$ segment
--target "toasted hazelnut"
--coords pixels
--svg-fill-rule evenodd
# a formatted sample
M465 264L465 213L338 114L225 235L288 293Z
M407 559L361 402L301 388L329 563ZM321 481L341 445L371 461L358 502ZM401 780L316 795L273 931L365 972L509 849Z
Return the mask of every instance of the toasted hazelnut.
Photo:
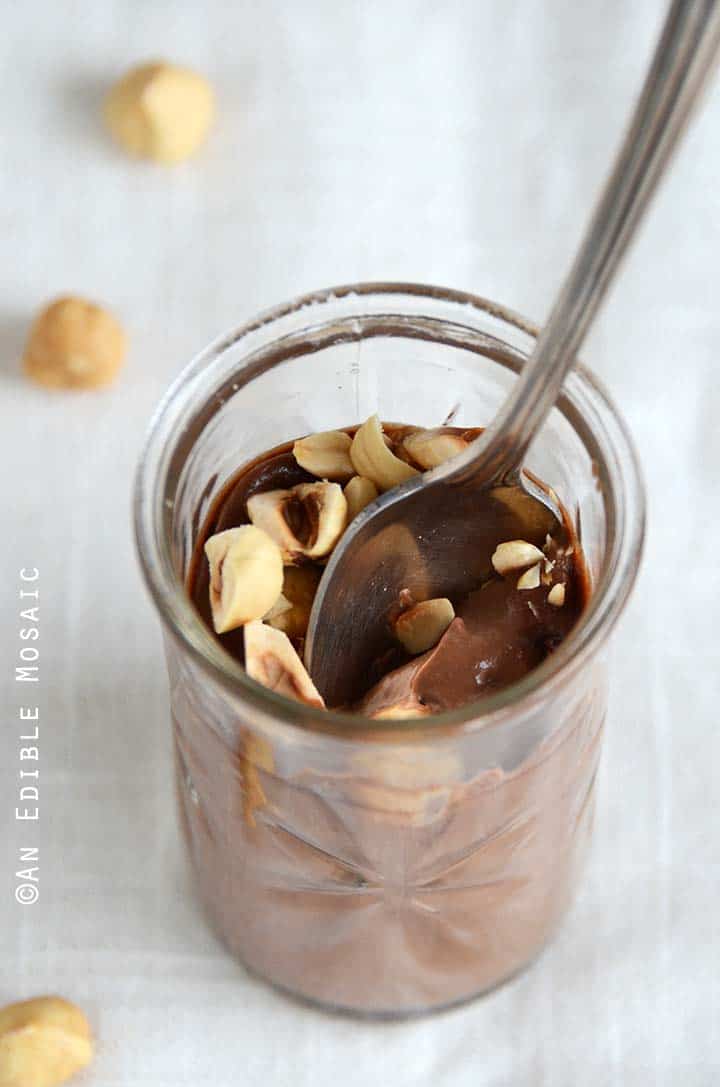
M344 492L348 506L348 522L352 521L356 515L380 494L372 480L359 476L355 476L345 485Z
M111 383L120 369L126 350L126 339L122 327L112 314L99 306L79 297L68 296L55 300L39 313L31 327L23 358L23 367L26 375L39 384L53 388L92 388Z
M284 563L292 564L303 558L317 559L329 554L344 530L347 522L347 502L339 484L327 482L298 484L289 490L274 490L253 495L247 502L248 514L253 524L268 534L281 547Z
M540 581L541 563L536 563L521 575L517 582L517 589L522 590L531 590L539 587Z
M311 610L321 573L317 568L311 565L285 567L282 595L280 599L285 603L283 609L270 616L265 616L265 621L275 628L284 632L291 638L301 638L306 634Z
M347 433L337 430L314 434L294 442L293 455L300 466L320 479L343 482L348 480L354 475L354 469L349 455L352 439Z
M533 565L543 559L544 555L535 545L523 540L513 540L501 543L497 546L492 556L492 564L497 573L501 575Z
M106 99L104 113L108 129L117 142L130 154L165 163L174 163L191 156L205 139L214 114L214 96L208 81L192 70L165 62L153 62L141 65L129 71L113 86Z
M555 607L563 607L565 600L565 584L558 582L550 590L547 597L548 603Z
M405 649L412 654L420 654L436 645L456 615L451 601L446 598L434 598L417 604L401 614L395 622L394 633Z
M425 470L431 469L437 466L463 451L467 448L468 442L458 435L436 430L429 429L416 431L403 438L403 446L412 459Z
M387 445L378 415L373 415L359 427L352 441L350 456L356 473L371 480L382 491L386 491L417 474L417 470L395 455Z
M89 1024L81 1010L70 1002L56 996L47 996L9 1005L0 1010L0 1086L5 1087L54 1087L65 1082L92 1062L93 1046Z
M289 698L324 709L324 702L286 634L259 621L254 621L245 625L244 632L246 670L249 676L262 685Z
M283 562L279 547L267 534L253 525L245 525L212 535L205 543L205 550L210 566L210 602L214 627L217 633L224 633L265 615L277 602L282 590L283 580Z

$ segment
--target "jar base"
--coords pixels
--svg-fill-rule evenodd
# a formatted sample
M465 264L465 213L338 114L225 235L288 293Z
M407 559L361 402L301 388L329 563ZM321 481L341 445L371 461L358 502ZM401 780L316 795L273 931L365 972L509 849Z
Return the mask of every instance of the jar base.
M303 1006L325 1014L373 1022L399 1022L423 1018L452 1011L471 1004L500 990L531 970L542 957L555 938L554 933L546 944L522 965L492 984L446 1002L398 1009L369 1009L364 1007L331 1003L291 988L254 969L233 951L233 956L251 978L269 987L279 995Z

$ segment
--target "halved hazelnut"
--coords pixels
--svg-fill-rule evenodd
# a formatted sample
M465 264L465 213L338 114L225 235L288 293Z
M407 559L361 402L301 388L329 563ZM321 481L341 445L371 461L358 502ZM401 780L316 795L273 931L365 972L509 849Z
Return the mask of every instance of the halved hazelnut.
M280 600L284 601L284 607L281 612L273 609L274 613L265 617L265 621L274 628L284 632L291 638L302 638L306 633L313 601L322 572L312 565L285 566L282 595Z
M254 621L245 625L244 632L245 656L245 667L249 676L267 688L285 696L319 708L324 708L324 702L286 634L259 621Z
M417 604L401 614L395 622L394 633L405 649L412 654L420 654L436 645L456 615L451 601L446 598L434 598Z
M403 446L412 459L424 469L431 469L457 455L468 447L468 442L459 435L431 429L415 431L403 439Z
M268 534L279 546L285 563L292 564L303 558L316 559L329 555L344 530L347 522L347 503L340 484L327 482L298 484L289 490L274 490L253 495L247 502L247 512L253 524Z
M521 575L517 582L517 589L522 590L531 590L539 587L540 583L540 574L541 568L540 563L536 563Z
M347 433L335 430L313 434L294 443L293 454L298 464L303 468L320 479L343 482L349 480L354 474L354 468L349 455L352 439Z
M501 575L533 565L544 558L543 552L533 544L523 540L513 540L501 543L497 546L492 556L492 564L497 573Z
M371 480L382 491L386 491L417 474L417 470L396 456L386 444L379 417L375 414L359 427L353 439L350 451L350 456L356 473Z
M563 607L565 600L565 584L560 582L555 584L549 592L547 597L548 603L555 607Z
M210 603L214 627L217 633L227 632L264 615L275 605L281 593L283 582L283 564L280 549L270 536L253 525L245 525L212 535L205 543L205 551L210 567Z
M356 515L379 495L379 491L373 481L361 476L355 476L345 485L344 492L348 506L348 522L352 521Z

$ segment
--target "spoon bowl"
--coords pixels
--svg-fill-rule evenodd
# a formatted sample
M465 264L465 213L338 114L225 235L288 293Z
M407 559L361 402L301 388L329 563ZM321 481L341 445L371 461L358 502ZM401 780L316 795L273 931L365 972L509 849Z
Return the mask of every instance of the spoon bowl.
M306 658L327 704L337 707L358 700L367 688L374 664L396 645L390 624L404 590L417 601L438 597L462 598L493 575L491 556L499 540L525 539L539 547L558 527L562 516L552 500L526 473L518 473L504 483L488 487L474 480L458 481L460 456L387 492L360 513L331 556L316 593L306 646Z

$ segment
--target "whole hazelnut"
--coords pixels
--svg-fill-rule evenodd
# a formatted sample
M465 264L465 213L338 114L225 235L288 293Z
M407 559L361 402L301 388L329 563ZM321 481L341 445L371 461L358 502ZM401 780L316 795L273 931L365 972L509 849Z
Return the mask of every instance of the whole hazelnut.
M23 359L24 372L29 378L46 387L59 388L92 388L110 383L115 377L122 364L126 348L126 338L122 327L111 313L99 306L81 298L69 296L57 299L40 312L31 327Z
M4 1087L54 1087L67 1081L91 1062L93 1055L93 1044L89 1025L82 1011L75 1005L59 997L45 996L6 1006L0 1010L0 1084Z
M190 69L159 61L133 68L113 86L105 102L105 120L111 134L128 153L164 163L176 163L192 155L204 140L214 115L214 97L212 89L206 79Z

